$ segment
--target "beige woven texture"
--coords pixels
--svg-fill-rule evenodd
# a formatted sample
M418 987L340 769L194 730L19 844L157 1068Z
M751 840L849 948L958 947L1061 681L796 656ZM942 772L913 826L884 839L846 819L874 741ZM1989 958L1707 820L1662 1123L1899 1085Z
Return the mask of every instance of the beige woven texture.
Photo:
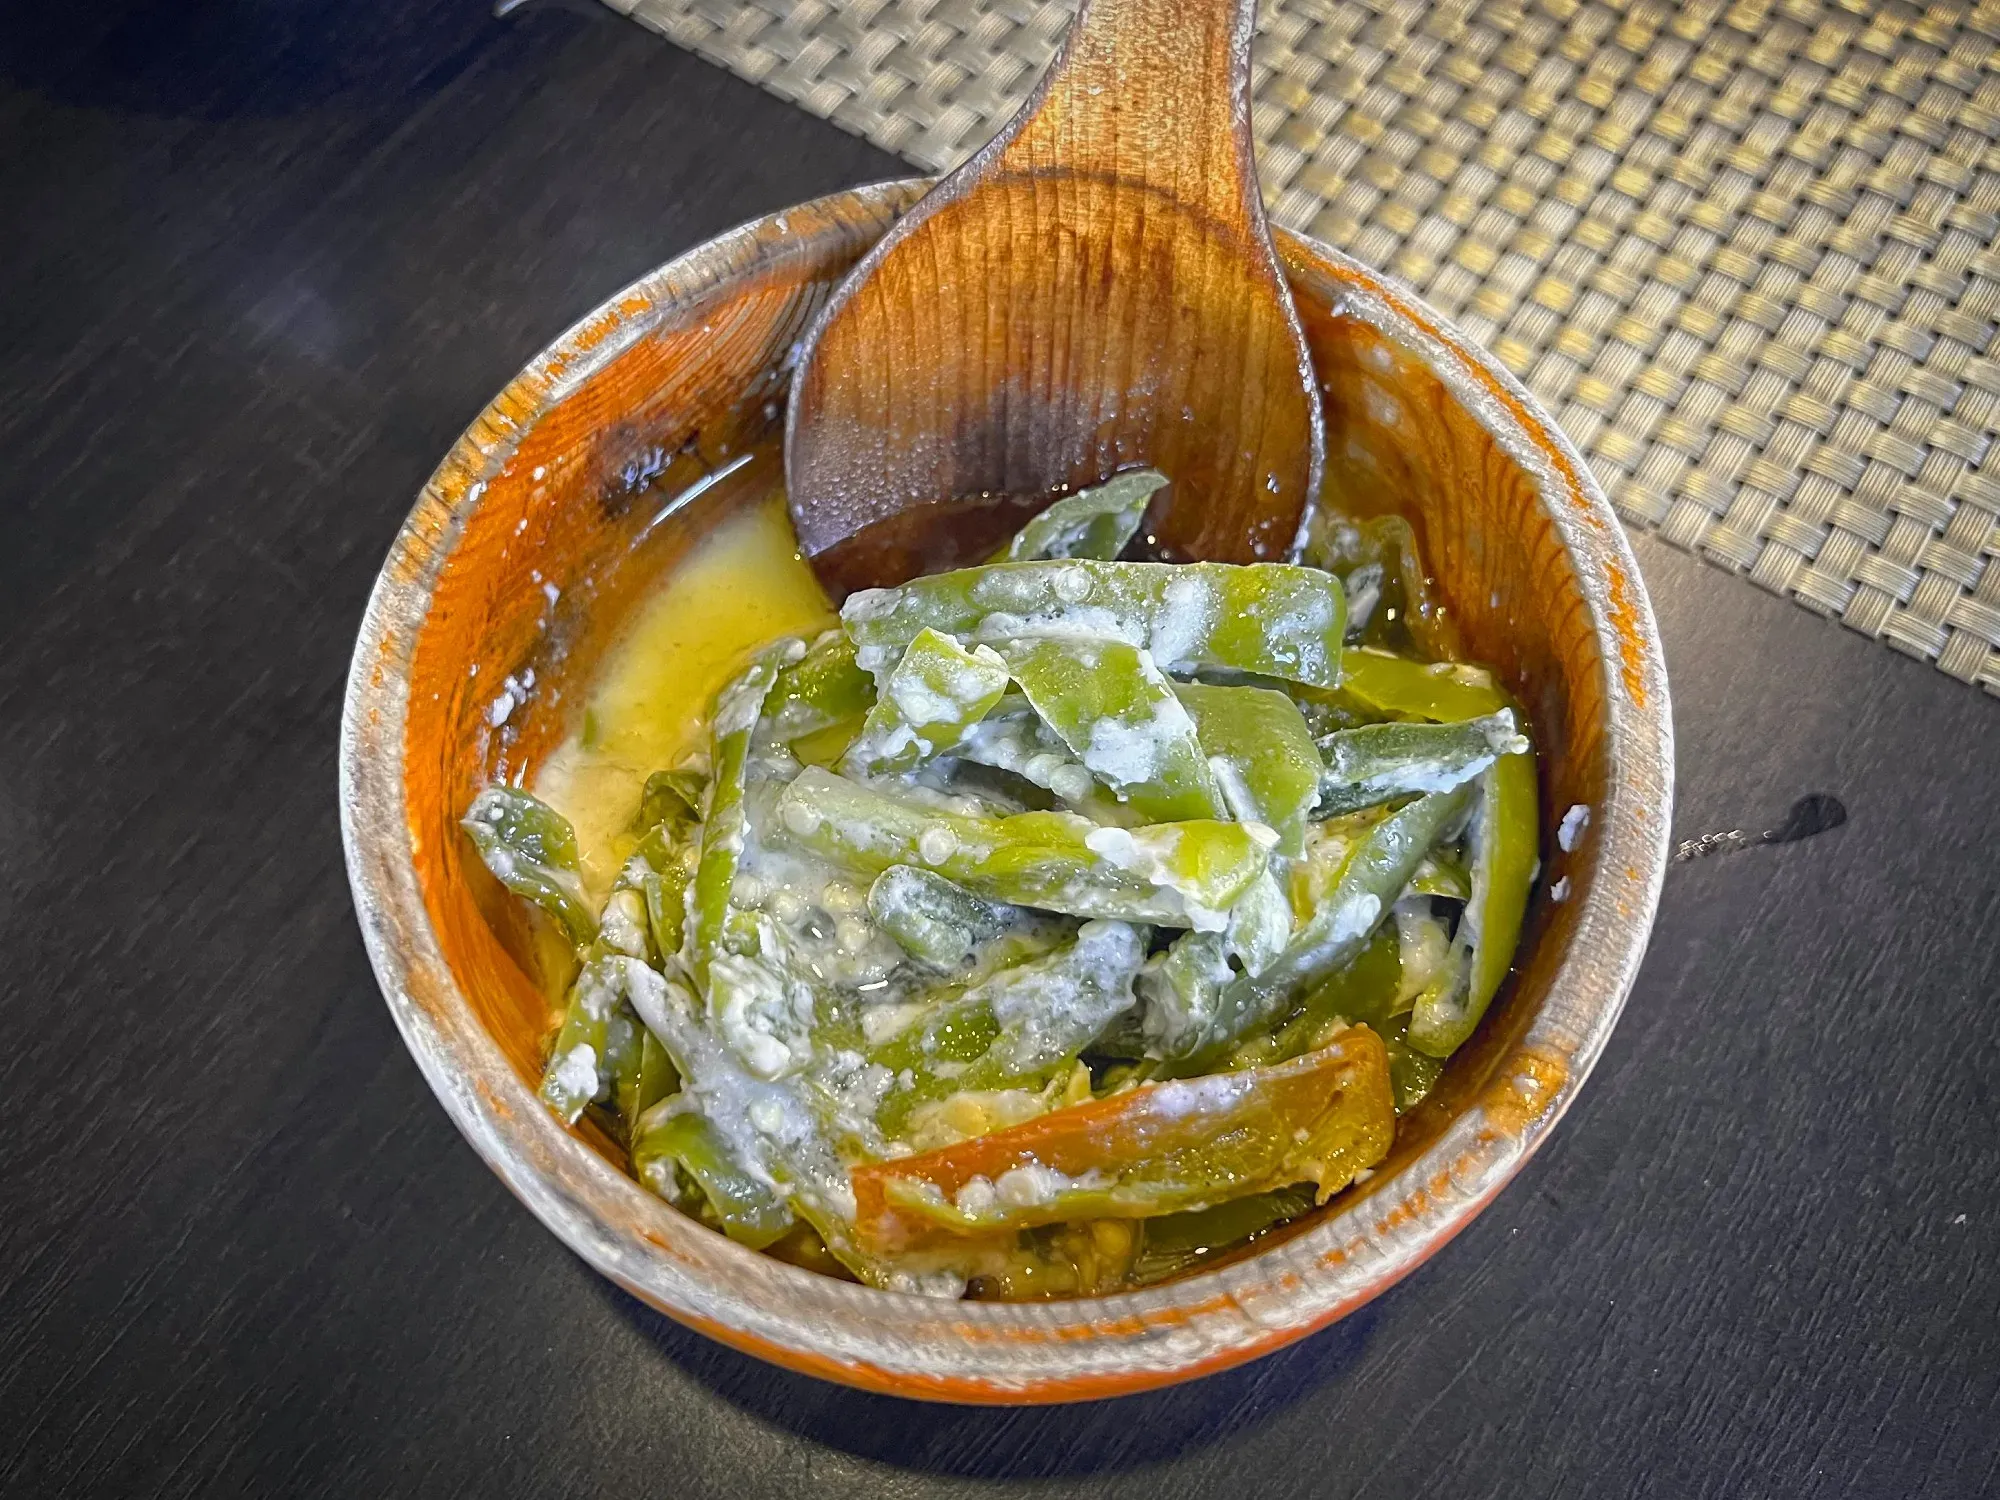
M1564 424L1629 522L2000 695L2000 477L1981 472L2000 420L2000 6L1544 2L1533 5L1267 0L1256 49L1254 97L1261 172L1274 217L1402 277L1504 361ZM1052 56L1073 6L1039 0L610 0L674 41L929 170L959 163L1004 124Z

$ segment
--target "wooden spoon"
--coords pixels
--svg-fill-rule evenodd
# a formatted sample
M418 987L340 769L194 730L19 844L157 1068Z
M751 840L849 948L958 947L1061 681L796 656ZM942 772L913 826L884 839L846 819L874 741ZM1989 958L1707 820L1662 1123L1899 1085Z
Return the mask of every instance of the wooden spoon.
M1255 0L1087 0L1041 86L997 138L927 195L862 260L808 333L790 396L785 450L791 512L806 557L837 592L979 557L1051 496L1138 464L1155 465L1172 479L1149 519L1147 544L1162 557L1249 561L1287 554L1322 473L1324 433L1304 339L1272 245L1256 183L1248 99Z

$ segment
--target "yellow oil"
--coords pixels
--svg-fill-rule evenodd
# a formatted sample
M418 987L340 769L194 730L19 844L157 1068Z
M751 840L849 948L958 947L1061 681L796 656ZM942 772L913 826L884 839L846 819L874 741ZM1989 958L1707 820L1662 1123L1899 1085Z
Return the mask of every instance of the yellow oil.
M781 491L758 504L745 507L706 538L644 599L627 629L606 653L576 731L544 762L532 790L569 819L576 829L586 885L600 898L615 877L646 777L705 745L708 712L715 694L753 651L783 634L813 635L836 621L834 609L798 550Z

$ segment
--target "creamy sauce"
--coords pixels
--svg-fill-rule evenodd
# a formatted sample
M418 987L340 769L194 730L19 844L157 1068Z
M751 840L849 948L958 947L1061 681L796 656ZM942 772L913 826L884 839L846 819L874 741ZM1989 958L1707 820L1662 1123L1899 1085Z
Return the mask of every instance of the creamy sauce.
M586 885L596 899L607 892L622 859L625 836L647 776L705 748L708 710L718 690L753 651L783 634L812 636L835 622L836 614L797 547L781 491L731 517L694 548L641 604L625 633L606 651L578 728L544 763L531 789L570 820L578 837Z

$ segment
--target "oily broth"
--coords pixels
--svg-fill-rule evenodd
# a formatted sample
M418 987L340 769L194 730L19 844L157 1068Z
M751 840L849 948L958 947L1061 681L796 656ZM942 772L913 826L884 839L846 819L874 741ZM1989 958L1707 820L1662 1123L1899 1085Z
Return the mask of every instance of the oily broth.
M797 548L781 490L730 515L646 595L618 640L606 651L577 727L542 765L531 789L575 825L586 886L596 900L607 893L630 843L629 825L647 776L705 747L708 710L715 695L754 650L787 633L810 637L836 622L835 611Z

